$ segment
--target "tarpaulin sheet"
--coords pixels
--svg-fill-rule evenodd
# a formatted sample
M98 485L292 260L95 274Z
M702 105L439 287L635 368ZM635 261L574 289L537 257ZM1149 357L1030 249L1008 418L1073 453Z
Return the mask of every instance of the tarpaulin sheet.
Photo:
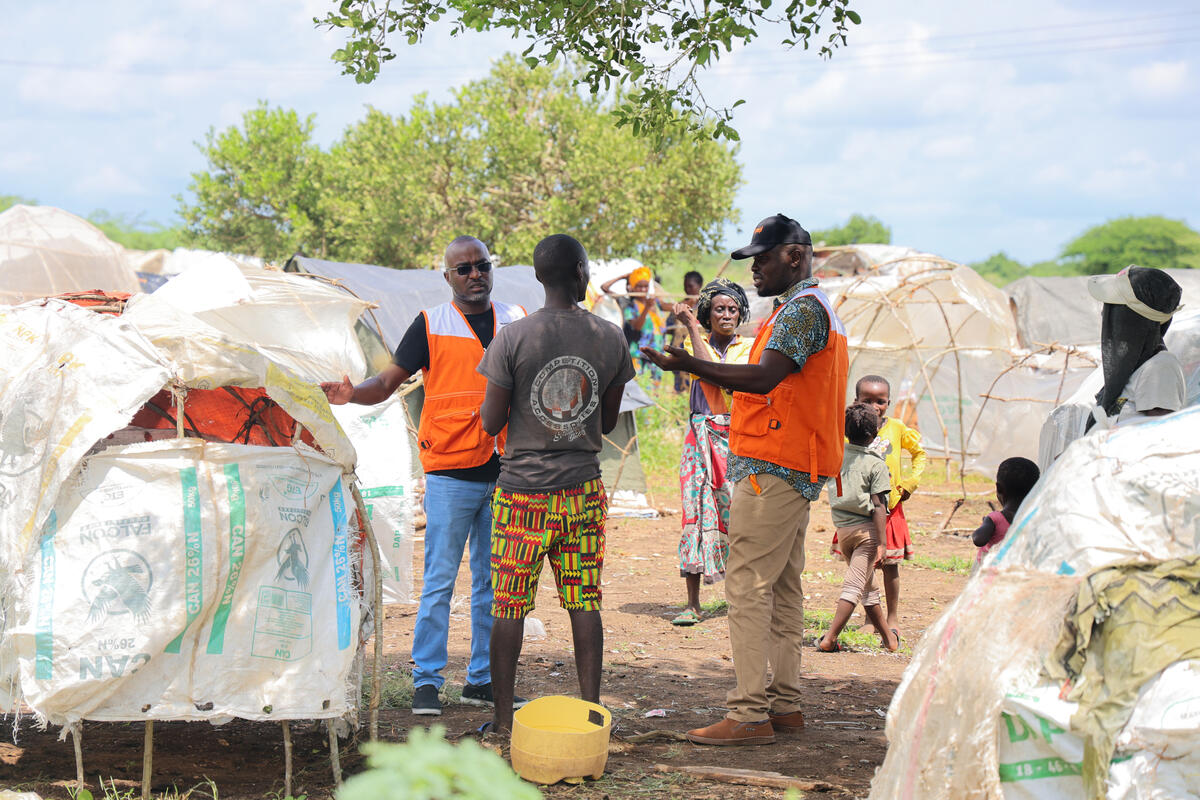
M349 404L332 407L334 414L341 426L355 443L358 460L356 472L363 500L381 553L383 569L383 594L385 603L414 603L412 564L413 551L415 478L413 473L403 398L395 393L391 398L375 406Z
M976 575L919 642L890 707L887 721L888 753L872 784L871 798L919 798L923 800L1017 797L1095 797L1082 782L1085 730L1073 709L1053 708L1040 700L1038 714L1048 726L1037 749L1007 747L1025 740L1018 725L1015 742L1006 744L1017 698L1063 691L1062 681L1052 681L1046 665L1062 639L1068 614L1077 607L1082 583L1090 572L1121 562L1146 566L1172 559L1194 558L1200 549L1200 408L1193 408L1133 426L1102 431L1073 443L1025 499L1003 543L991 552ZM1153 724L1134 714L1116 738L1118 753L1106 772L1106 797L1139 800L1184 796L1172 792L1191 762L1157 772L1152 767L1170 754L1200 751L1200 719L1194 693L1179 696L1186 710L1159 726L1169 733L1153 734ZM1145 675L1117 659L1089 665L1090 682L1145 681ZM1070 735L1078 745L1054 752ZM1152 652L1128 654L1135 660ZM1181 649L1180 660L1193 658Z
M97 440L124 426L146 399L158 392L171 377L169 361L129 323L117 317L101 315L62 301L50 300L0 308L0 350L6 354L0 374L0 572L17 569L49 514L60 485Z
M353 707L350 675L358 648L360 606L353 582L355 546L350 530L349 499L338 464L313 450L218 444L186 439L111 448L87 459L65 485L29 560L27 582L15 608L18 624L11 632L25 702L55 725L79 720L202 719L280 719L337 717Z

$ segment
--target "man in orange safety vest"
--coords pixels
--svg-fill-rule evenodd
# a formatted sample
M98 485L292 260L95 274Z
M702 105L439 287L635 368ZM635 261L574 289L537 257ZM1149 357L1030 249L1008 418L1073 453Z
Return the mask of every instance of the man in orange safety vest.
M733 259L753 258L751 273L759 296L776 296L775 308L758 333L747 365L700 360L673 346L665 354L646 349L645 355L664 369L688 371L711 383L734 390L731 418L728 480L736 482L730 513L726 592L736 685L727 695L728 716L716 723L687 733L693 743L715 745L767 744L775 741L776 733L789 734L802 730L800 666L804 624L801 578L804 565L804 543L811 502L817 499L826 481L841 471L848 356L845 329L812 274L811 236L794 220L781 214L764 219L756 228L750 245L731 253ZM769 684L765 681L769 663L773 674Z
M459 236L445 250L444 276L453 293L452 301L421 311L407 330L390 365L377 375L355 386L345 377L342 382L323 383L322 388L333 405L350 402L371 405L384 401L416 371L422 370L425 394L418 431L418 448L426 479L424 506L426 517L423 584L413 637L413 715L441 715L440 692L447 660L450 602L465 546L471 571L471 654L462 699L466 704L493 705L489 644L493 625L491 569L491 502L500 468L499 453L503 450L504 432L494 437L484 431L479 413L488 381L475 370L499 329L527 315L522 307L490 301L493 279L491 258L486 245L475 237ZM518 708L525 701L515 697Z

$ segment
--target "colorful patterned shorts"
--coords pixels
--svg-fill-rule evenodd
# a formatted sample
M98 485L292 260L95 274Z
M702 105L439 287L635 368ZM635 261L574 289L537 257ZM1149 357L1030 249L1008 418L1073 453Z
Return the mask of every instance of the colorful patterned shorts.
M497 487L492 506L493 521L491 567L494 596L492 611L494 618L523 619L533 608L544 556L549 556L562 607L568 610L594 611L601 608L600 578L604 555L607 499L601 479L595 479L578 486L544 493L524 493Z

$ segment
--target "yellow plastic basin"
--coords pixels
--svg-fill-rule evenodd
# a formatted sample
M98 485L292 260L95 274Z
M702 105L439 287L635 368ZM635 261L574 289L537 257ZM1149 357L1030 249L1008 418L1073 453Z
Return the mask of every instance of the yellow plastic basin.
M606 765L611 727L611 714L600 705L565 696L547 696L533 700L514 714L510 753L512 767L523 779L540 784L551 784L561 780L588 777L600 779Z

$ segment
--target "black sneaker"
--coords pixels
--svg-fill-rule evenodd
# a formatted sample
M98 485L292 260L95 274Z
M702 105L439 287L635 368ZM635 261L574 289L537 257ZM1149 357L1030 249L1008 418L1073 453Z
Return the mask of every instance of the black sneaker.
M466 704L484 707L494 707L494 702L491 682L481 685L465 684L461 696L461 701ZM515 710L528 704L529 700L515 695L512 702Z
M412 704L412 715L440 716L442 712L442 705L439 699L438 688L430 683L416 688L414 692Z

